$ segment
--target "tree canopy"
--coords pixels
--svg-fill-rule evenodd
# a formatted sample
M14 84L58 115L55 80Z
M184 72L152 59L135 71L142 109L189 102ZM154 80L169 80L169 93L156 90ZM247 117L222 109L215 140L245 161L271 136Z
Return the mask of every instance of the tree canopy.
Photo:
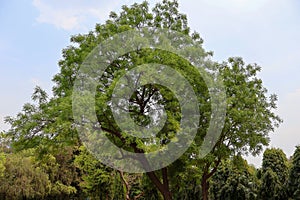
M111 191L125 191L125 198L136 198L151 193L154 199L161 195L165 199L169 199L202 195L203 200L208 199L208 195L210 178L216 173L222 162L237 155L249 154L258 155L269 142L269 133L277 127L282 120L275 114L277 96L269 95L257 73L262 69L256 64L245 64L242 58L236 57L220 63L212 61L212 52L205 51L202 46L203 41L197 32L191 32L188 24L186 15L179 12L177 1L170 1L164 0L150 9L147 2L130 6L123 6L120 13L111 12L107 21L102 24L97 24L94 30L86 34L79 34L71 37L71 45L64 49L62 53L62 58L59 62L60 72L54 76L53 97L49 97L40 87L36 87L32 96L33 103L24 104L22 111L15 117L8 117L6 120L12 127L4 136L9 139L14 150L36 149L41 159L45 155L50 155L45 162L46 167L56 163L62 149L68 149L69 153L62 158L70 159L71 166L67 165L69 173L75 173L76 169L83 173L79 180L72 179L67 172L64 183L55 182L64 187L69 195L79 189L73 186L79 182L84 191L96 194L99 189L111 192L104 192L104 197L113 199ZM171 164L156 171L148 171L143 175L132 177L128 174L105 167L96 160L85 150L77 129L80 124L73 117L74 108L72 109L74 85L78 77L80 68L98 44L126 31L134 30L139 31L149 27L153 30L166 29L180 34L184 38L189 38L190 43L186 44L176 37L172 37L173 45L184 52L186 57L197 58L191 62L171 52L165 50L148 48L139 48L134 51L128 52L109 63L102 76L94 77L98 82L94 101L97 121L105 135L114 145L130 152L146 154L155 150L164 148L178 138L178 133L181 129L181 119L186 116L181 113L182 107L173 90L160 84L145 84L136 88L129 99L129 113L134 122L142 126L147 126L155 117L151 116L151 108L164 108L166 115L166 121L161 130L150 139L134 137L119 127L114 119L113 110L110 106L113 92L117 83L126 72L141 66L155 74L155 65L142 65L149 63L157 63L170 67L180 73L190 84L197 97L198 107L186 107L191 112L199 109L199 118L196 124L191 125L184 130L186 135L190 134L188 128L196 127L196 135L189 148L181 157ZM222 78L226 95L226 113L223 125L219 137L215 138L205 138L211 122L216 117L212 111L215 106L211 99L212 90L193 64L200 63L212 81L218 76ZM229 177L223 184L222 191L224 196L227 191L243 196L252 186L246 184L245 179L235 180ZM200 146L205 142L212 145L205 157L201 156ZM248 172L234 171L243 176L249 176ZM149 183L153 184L160 193L154 192ZM267 171L265 177L273 177L273 173ZM176 191L187 192L179 197ZM98 126L92 126L92 132L97 131ZM165 42L164 38L158 38L159 43ZM86 96L82 95L81 101L87 101ZM185 183L191 186L188 192ZM130 185L128 179L137 184ZM108 52L113 56L116 51ZM122 109L121 103L116 109ZM64 159L59 165L64 166ZM180 97L187 100L189 96ZM50 160L56 158L54 163ZM156 112L156 116L162 113Z

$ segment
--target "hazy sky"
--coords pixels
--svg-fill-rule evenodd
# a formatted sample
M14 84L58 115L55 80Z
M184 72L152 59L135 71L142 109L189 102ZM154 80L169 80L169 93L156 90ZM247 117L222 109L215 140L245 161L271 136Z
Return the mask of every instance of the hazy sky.
M180 0L180 10L188 16L190 27L200 33L204 41L204 49L214 51L214 60L221 61L231 56L242 56L247 63L256 63L262 66L262 71L259 75L270 93L276 93L279 98L277 113L283 118L284 122L281 127L271 134L271 142L270 146L282 148L288 156L292 154L296 145L300 143L300 116L300 106L300 1L294 0ZM3 130L9 127L2 122L5 116L14 115L21 110L23 104L30 101L31 94L35 85L39 85L50 92L53 85L51 79L59 71L57 63L61 57L61 50L70 44L69 39L71 35L88 32L93 29L96 23L103 23L108 17L109 11L118 11L123 4L130 4L141 1L128 0L124 1L110 0L111 1L97 0L11 0L7 1L0 1L0 88L1 92L0 117L0 129ZM261 158L248 158L251 163L260 164Z

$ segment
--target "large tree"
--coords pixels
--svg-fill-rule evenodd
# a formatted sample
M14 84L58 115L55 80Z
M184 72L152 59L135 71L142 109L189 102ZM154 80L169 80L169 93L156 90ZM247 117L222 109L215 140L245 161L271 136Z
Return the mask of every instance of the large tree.
M135 89L130 99L130 115L138 125L148 126L149 122L149 110L154 104L163 106L167 114L167 122L153 140L142 139L131 137L126 132L122 131L112 119L113 115L108 105L116 80L129 70L146 63L158 63L170 66L178 71L190 82L195 93L199 104L200 116L195 140L188 151L175 163L158 171L148 171L146 174L165 199L172 199L175 188L175 184L170 183L172 177L179 177L189 169L201 178L202 195L204 200L208 198L209 179L216 171L222 160L239 153L251 153L255 155L260 153L263 145L267 145L269 141L268 134L281 120L272 112L276 107L276 95L267 96L267 92L257 74L261 68L255 64L246 65L241 58L231 58L226 62L220 64L210 61L211 52L206 52L202 47L202 40L197 32L191 33L187 23L186 15L179 13L177 1L163 1L150 10L147 2L130 6L123 6L120 14L111 11L110 18L103 24L97 24L95 30L85 35L76 35L71 38L72 45L63 50L63 59L59 62L60 72L54 76L53 97L49 99L46 94L41 88L37 87L33 95L34 104L26 104L21 112L14 118L7 118L12 127L8 132L15 148L20 149L39 146L46 148L50 146L60 147L66 145L72 145L80 143L76 130L78 126L72 116L72 93L79 68L92 50L100 43L119 33L130 30L140 30L145 27L150 27L154 30L161 28L172 30L191 38L192 44L198 47L185 46L174 38L174 45L188 51L184 52L192 56L196 54L211 76L218 74L222 76L227 96L227 112L224 127L219 137L210 142L215 142L207 156L202 158L198 148L203 141L212 116L212 106L209 88L191 63L175 54L163 50L147 48L134 51L121 56L109 65L103 76L98 77L99 84L97 88L96 105L97 119L109 139L118 146L135 153L146 153L158 148L163 148L172 140L176 140L176 134L180 129L180 122L181 118L179 102L173 92L166 87L158 84L147 84Z

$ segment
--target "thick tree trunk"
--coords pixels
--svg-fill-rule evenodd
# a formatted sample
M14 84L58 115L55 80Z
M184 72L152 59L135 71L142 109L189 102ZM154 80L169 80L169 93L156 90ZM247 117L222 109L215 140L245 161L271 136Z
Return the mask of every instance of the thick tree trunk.
M165 190L162 194L164 198L164 200L172 200L172 196L170 192L167 190Z
M167 172L167 168L166 167L162 169L163 182L161 182L157 176L154 171L151 171L146 173L152 182L164 197L164 200L172 200L172 195L169 188L168 176ZM123 143L127 143L126 142L125 138L122 137L121 133L118 132L110 129L104 128L106 127L101 127L100 131L101 130L103 130L108 132L119 138ZM150 168L149 162L148 161L145 156L143 157L141 157L139 161L141 162L145 170L146 168L147 172ZM138 148L136 143L131 143L130 145L134 150L135 153L144 153L144 151L143 150ZM97 130L99 130L99 128L97 127L93 127Z
M209 184L207 178L206 179L207 174L203 174L201 182L202 194L202 200L208 200L208 196Z
M167 170L165 167L164 169L162 169L163 182L164 181L162 184L161 182L158 178L154 172L147 172L148 177L149 177L152 182L158 189L163 196L164 200L172 200L172 195L169 189L169 186L167 176Z

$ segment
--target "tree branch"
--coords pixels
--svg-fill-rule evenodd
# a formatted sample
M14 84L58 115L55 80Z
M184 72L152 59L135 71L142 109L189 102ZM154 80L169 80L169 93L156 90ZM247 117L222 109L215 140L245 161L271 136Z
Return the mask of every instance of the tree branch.
M118 170L119 173L122 180L125 185L126 189L126 200L130 200L130 195L129 197L130 189L129 185L124 176L124 175L123 171Z

